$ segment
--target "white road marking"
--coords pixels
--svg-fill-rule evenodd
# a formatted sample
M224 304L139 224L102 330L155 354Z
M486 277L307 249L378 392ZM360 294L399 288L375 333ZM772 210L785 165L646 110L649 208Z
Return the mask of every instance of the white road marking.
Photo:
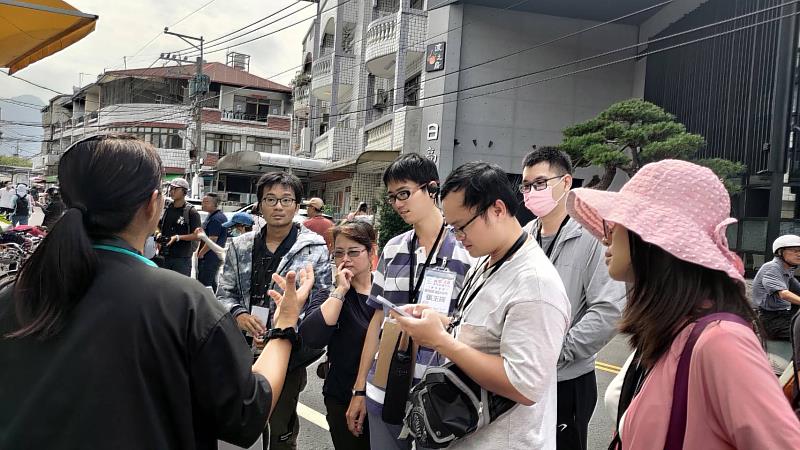
M307 420L317 426L329 432L329 429L325 415L303 404L298 402L297 408L297 412L299 416Z

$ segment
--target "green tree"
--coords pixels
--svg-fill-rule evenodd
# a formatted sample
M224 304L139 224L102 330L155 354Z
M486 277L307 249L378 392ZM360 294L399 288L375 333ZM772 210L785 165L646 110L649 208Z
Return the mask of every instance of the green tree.
M632 177L642 166L648 163L665 159L691 160L706 143L702 136L688 132L683 124L677 122L675 116L656 105L641 99L630 99L614 104L593 119L572 126L564 130L564 140L560 147L568 153L576 167L601 166L604 170L602 176L595 176L586 186L606 190L612 182L618 169ZM732 178L746 169L742 164L717 158L704 161L723 181L731 194L741 189Z
M32 164L30 160L21 157L4 155L0 155L0 165L6 166L25 167L32 167Z
M377 232L379 233L378 246L380 252L387 242L392 238L411 229L411 225L407 224L388 202L386 198L385 192L382 192L377 202L377 209L378 213L377 224Z

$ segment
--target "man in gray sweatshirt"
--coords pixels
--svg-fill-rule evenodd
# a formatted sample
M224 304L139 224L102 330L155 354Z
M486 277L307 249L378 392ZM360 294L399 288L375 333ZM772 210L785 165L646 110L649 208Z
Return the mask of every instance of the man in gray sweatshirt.
M535 238L557 270L563 282L571 304L572 320L564 341L558 365L557 450L586 450L588 425L595 407L597 396L596 378L594 368L596 354L616 333L616 328L626 297L625 284L610 279L604 259L605 247L579 224L567 215L565 204L567 195L572 185L572 166L569 156L556 148L544 147L533 151L524 159L523 180L520 189L524 196L526 207L538 217L523 228Z

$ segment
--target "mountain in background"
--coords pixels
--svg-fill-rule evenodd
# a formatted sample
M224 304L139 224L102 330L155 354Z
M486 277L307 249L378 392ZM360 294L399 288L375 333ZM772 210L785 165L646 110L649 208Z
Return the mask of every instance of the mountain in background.
M41 126L41 109L46 105L40 98L30 95L21 95L10 99L11 101L0 100L0 131L2 135L0 139L0 155L14 155L18 143L20 156L29 158L41 152L41 141L43 137L43 130ZM35 126L27 126L31 123L36 124Z

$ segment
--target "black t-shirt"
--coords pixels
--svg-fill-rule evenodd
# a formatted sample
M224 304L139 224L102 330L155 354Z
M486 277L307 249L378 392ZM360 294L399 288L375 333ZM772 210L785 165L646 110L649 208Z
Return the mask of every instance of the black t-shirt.
M252 259L251 285L250 294L251 306L264 306L267 292L272 279L272 274L276 271L281 259L289 252L296 242L299 232L299 227L293 224L289 233L278 247L274 254L267 249L266 242L267 226L264 226L259 233L253 246Z
M131 255L98 249L97 273L87 292L70 314L66 326L56 337L43 342L34 338L0 339L0 447L11 449L35 448L84 449L217 449L217 439L222 439L243 447L249 447L263 432L271 402L271 389L265 378L252 372L252 355L236 323L209 291L197 281L168 270L151 267ZM13 305L8 290L0 293L0 337L17 328ZM123 242L109 242L119 247L127 247Z
M162 236L169 237L176 235L185 235L192 234L195 229L201 226L201 222L199 214L190 204L186 203L181 207L175 207L171 205L165 209L164 215L161 222L161 230ZM174 257L190 257L192 253L192 242L188 241L178 241L169 246L162 246L161 253L163 256Z
M312 348L323 348L327 345L328 360L331 365L323 387L323 394L344 405L349 404L352 394L352 390L358 371L362 349L368 326L375 312L366 302L368 296L357 293L352 287L347 293L336 325L328 326L325 321L320 307L329 297L330 293L326 290L320 292L311 299L306 315L300 326L300 334L305 344Z

